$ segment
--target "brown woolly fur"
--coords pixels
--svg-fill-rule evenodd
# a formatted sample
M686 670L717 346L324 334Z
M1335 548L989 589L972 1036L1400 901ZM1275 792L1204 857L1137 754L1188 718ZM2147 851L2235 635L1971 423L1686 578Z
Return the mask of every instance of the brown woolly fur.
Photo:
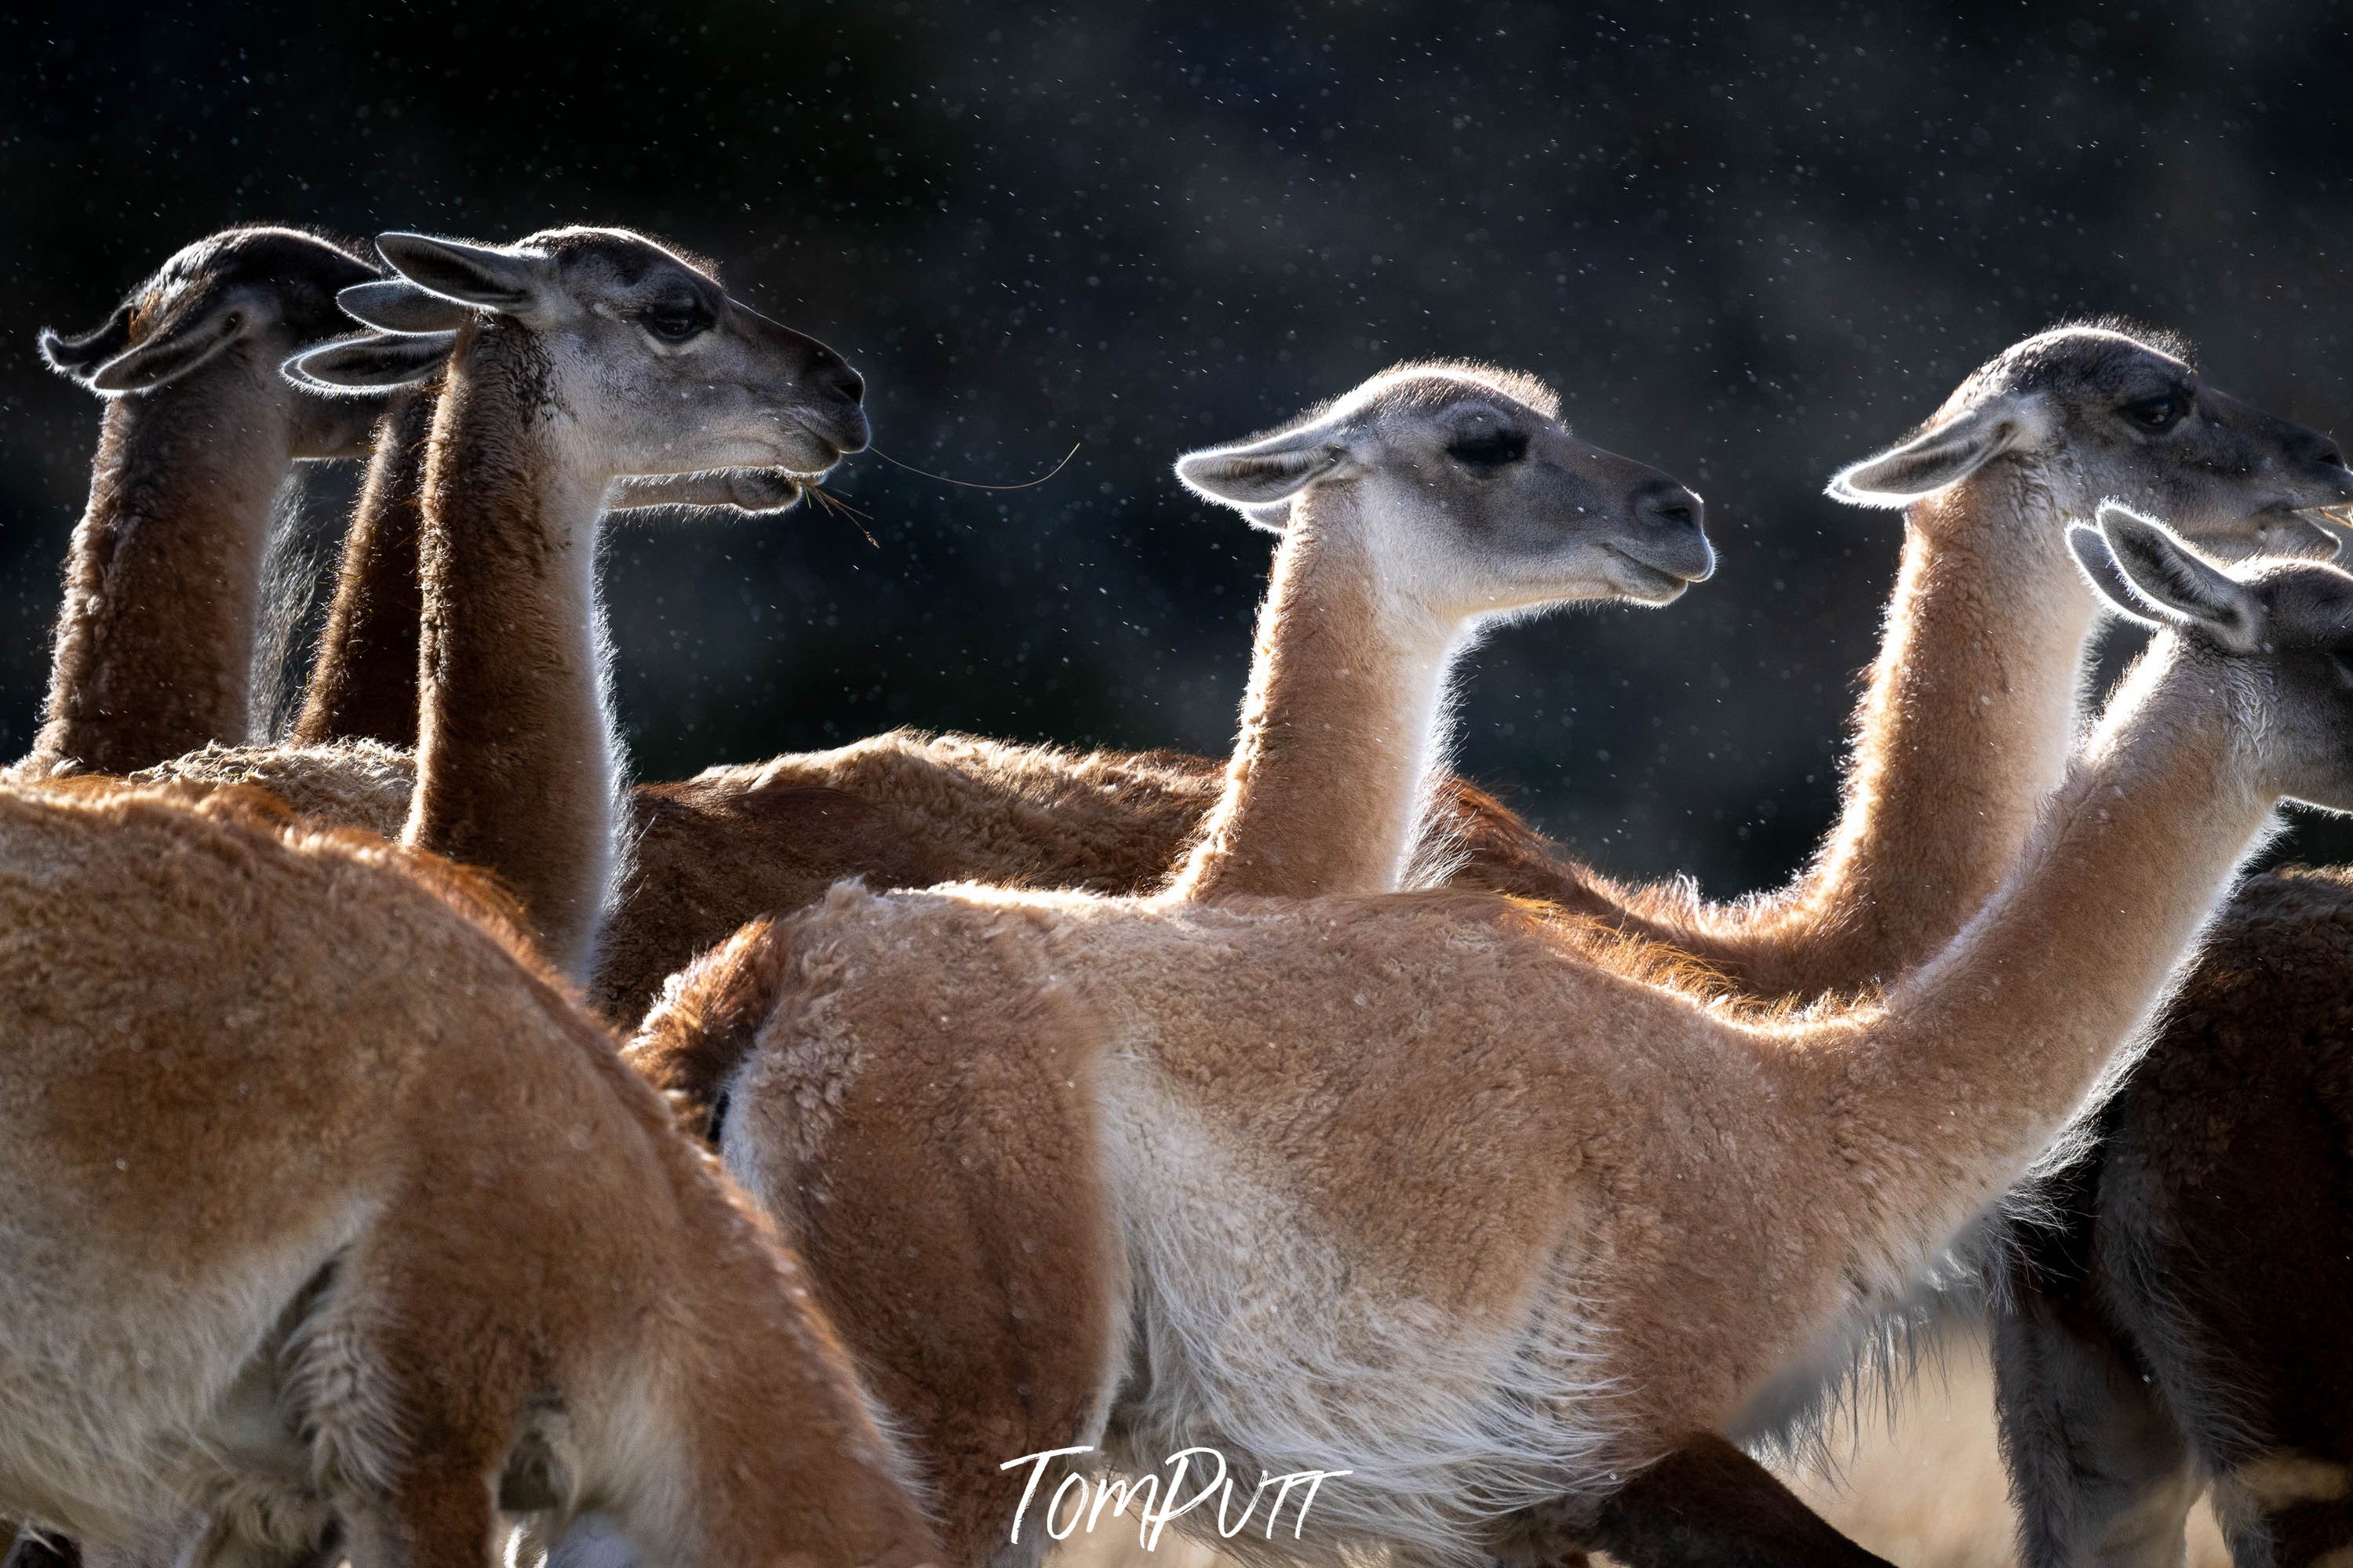
M389 746L414 747L418 729L420 640L423 594L421 569L424 479L439 386L431 381L396 393L379 423L369 472L347 531L335 596L291 739L299 746L368 741ZM609 510L680 506L726 507L749 512L787 509L805 490L802 479L777 470L723 470L707 474L628 477L617 481L605 499Z
M435 405L422 496L418 779L405 838L494 871L523 899L543 941L568 973L586 973L616 860L614 750L604 709L594 583L595 534L605 495L621 473L702 470L741 460L785 463L814 474L866 441L859 378L830 350L727 299L715 281L646 239L621 230L546 230L503 252L401 235L378 241L411 281L487 308L459 329ZM677 342L656 337L652 323L676 319L688 333Z
M1921 485L1927 490L1841 489L1862 500L1908 506L1905 550L1883 648L1860 711L1842 818L1811 872L1780 893L1733 906L1703 904L1687 887L1623 888L1577 865L1491 797L1457 779L1438 785L1422 854L1456 884L1548 900L1701 961L1730 991L1759 996L1850 994L1888 983L1949 937L2000 882L2058 769L2072 728L2077 658L2094 612L2064 557L2063 523L2106 495L2158 499L2191 536L2228 553L2311 539L2293 511L2353 493L2331 444L2204 387L2179 359L2110 331L2065 329L2028 340L1974 374L1921 436L1855 470L1884 486ZM698 866L691 900L671 898L650 875L626 879L594 995L614 1017L635 1017L670 974L735 922L801 906L837 876L860 873L876 886L954 878L1002 885L1141 893L1160 890L1219 798L1212 762L1163 753L1129 759L896 734L834 752L712 772L694 780L695 810L676 815L673 867ZM860 814L829 799L802 864L758 796L811 789L840 791L876 809ZM2136 395L2179 385L2204 416L2158 437L2118 425Z
M403 839L491 871L523 901L543 945L567 974L586 975L618 859L615 749L604 708L594 569L597 524L617 479L648 471L701 481L733 465L773 465L812 477L866 441L861 382L832 351L729 300L712 279L643 237L620 230L561 228L501 249L392 233L377 243L402 278L356 293L352 308L409 321L457 320L449 331L353 339L302 356L289 372L321 385L375 384L391 349L410 386L435 380L386 418L331 633L330 664L307 701L303 732L341 738L259 765L290 800L374 802L382 771L376 731L401 728L405 693L370 694L367 677L411 646L396 620L412 562L422 619L416 632L417 755ZM239 775L244 759L207 756L183 771L199 776ZM409 549L410 492L420 425L430 413ZM296 774L350 765L366 777L306 786Z
M971 1006L988 997L1012 1005L1000 1035L1016 1048L972 1055L928 1048L859 1079L839 1100L798 1108L747 1081L744 1113L761 1120L760 1147L779 1154L776 1215L807 1258L820 1305L842 1330L878 1400L923 1463L941 1535L954 1562L985 1562L1006 1533L997 1498L1004 1460L1065 1442L1060 1434L1099 1427L1124 1343L1117 1307L1127 1274L1101 1182L1095 1061L1057 993L1006 984L1022 971L1026 935L1010 921L999 931L984 922L926 952L929 963L901 1000L941 1047L965 1037ZM765 927L747 943L724 950L761 984L784 980L812 1005L721 1021L729 1032L760 1027L765 1048L797 1060L830 1060L839 1047L822 994L838 974L825 948L795 949L789 935ZM875 1237L887 1233L899 1267L888 1274L863 1267Z
M319 830L240 791L190 804L164 791L0 789L0 1003L11 1023L0 1053L0 1115L10 1167L0 1189L0 1264L13 1296L0 1345L0 1508L100 1546L144 1543L152 1525L193 1505L207 1521L196 1561L287 1561L346 1552L354 1564L493 1563L499 1510L536 1515L551 1533L585 1509L615 1515L652 1560L717 1567L755 1563L914 1565L934 1551L839 1345L799 1283L797 1268L537 962L501 900L464 870L367 836Z
M1926 494L1845 487L1858 500L1908 506L1905 552L1883 650L1860 711L1842 818L1813 869L1782 893L1732 906L1701 904L1688 889L1616 886L1575 863L1490 797L1458 781L1439 787L1424 859L1443 864L1452 846L1451 882L1550 900L1698 960L1732 992L1767 997L1853 994L1888 983L1945 942L2000 882L2060 767L2073 727L2077 663L2094 610L2064 553L2063 525L2106 496L2140 497L2218 552L2318 547L2293 512L2353 494L2334 445L2207 387L2163 343L2145 344L2104 328L2057 330L2023 342L1973 375L1919 437L1856 469L1883 485L1923 484ZM1141 893L1159 889L1172 836L1179 851L1212 797L1198 786L1208 763L1162 756L1137 773L1100 753L1075 758L970 741L887 737L860 748L706 775L712 795L791 784L835 788L892 808L865 853L879 858L924 846L924 871L1003 885L1050 886L1057 864L1080 871L1058 885ZM625 924L613 938L636 954L598 988L599 1002L626 1017L651 993L650 975L685 962L688 931ZM2199 416L2154 437L2124 420L2119 408L2177 389ZM740 866L753 858L723 853L716 833L707 856ZM1136 813L1133 843L1118 842L1122 813ZM1059 765L1075 775L1060 786L1045 776ZM1050 815L1031 809L1042 791L1054 802ZM829 842L826 869L847 863Z
M2302 531L2290 510L2347 492L2353 483L2326 439L2193 385L2229 458L2103 425L2127 393L2177 384L2187 367L2115 334L2063 330L2028 340L1976 374L1929 426L1929 436L1972 437L1918 457L1898 477L1932 489L1910 505L1903 567L1883 649L1861 710L1842 818L1813 869L1783 892L1730 907L1703 904L1687 887L1617 887L1577 865L1491 797L1457 779L1439 786L1426 839L1456 851L1452 883L1547 900L1619 930L1618 955L1651 974L1678 971L1712 998L1837 996L1866 994L1936 950L2000 883L2059 768L2073 722L2077 658L2095 611L2065 552L2063 519L2108 493L2161 493L2220 550L2286 542ZM1211 763L1161 754L1140 774L1100 752L1079 759L972 741L892 736L847 749L707 777L717 791L817 784L892 807L896 831L867 852L919 844L940 851L927 871L998 885L1150 892L1214 796L1201 785ZM625 1018L651 993L653 973L685 962L684 924L636 923L623 911L613 951L631 956L597 988L600 1005ZM1920 446L1915 440L1857 469L1882 469ZM721 864L743 864L714 842L702 852ZM1055 851L1075 845L1084 856L1058 868ZM1123 817L1132 810L1137 826L1124 846Z
M202 785L243 784L269 792L300 814L324 825L364 831L396 839L408 816L415 785L415 755L368 742L354 742L331 747L208 747L129 775L132 784Z
M636 1020L660 992L667 978L745 922L813 903L836 880L860 876L879 886L926 886L949 879L1124 893L1152 889L1180 856L1221 786L1219 763L1176 753L1086 753L898 731L843 748L633 788L626 833L634 847L601 947L590 999L610 1017ZM213 748L138 775L143 781L257 784L322 821L397 837L408 813L416 776L414 753L359 742L303 748Z
M291 740L298 746L362 739L405 748L415 746L418 722L419 637L424 608L419 571L426 452L434 420L438 388L429 384L396 392L379 423L368 473L348 528L336 592Z
M1557 419L1551 394L1525 375L1443 362L1397 366L1276 432L1180 458L1176 471L1188 488L1282 533L1260 617L1240 730L1223 793L1168 890L1175 898L1390 891L1403 883L1419 846L1435 763L1445 748L1447 692L1454 663L1489 625L1563 605L1611 599L1663 606L1715 570L1699 497L1666 475L1582 442Z
M43 726L19 773L29 775L79 769L116 773L151 765L210 742L245 742L263 556L275 500L297 459L352 457L364 451L373 404L302 393L279 375L279 362L349 327L333 302L338 289L375 277L372 268L333 243L301 231L256 226L229 229L187 247L131 293L104 325L76 339L45 331L41 347L52 366L107 398L87 505L69 546Z
M638 1026L636 1042L648 1081L670 1100L684 1131L706 1142L715 1142L714 1106L708 1090L750 1055L785 978L787 952L775 935L775 921L764 917L750 923L670 979L661 995Z
M2230 557L2274 548L2310 552L2319 542L2294 513L2353 491L2339 449L2320 434L2281 421L2205 385L2168 339L2139 340L2106 326L2062 327L2022 341L1972 374L1918 435L1840 475L1831 493L1863 504L1905 507L1907 536L1882 648L1858 713L1841 817L1810 870L1783 890L1729 906L1701 904L1689 886L1601 889L1628 912L1627 927L1702 958L1757 994L1815 995L1885 984L1942 945L1981 906L2014 862L2040 802L2060 776L2074 722L2078 668L2094 605L2065 556L2064 529L2107 499L2163 515L2192 541ZM2135 411L2168 407L2172 424L2152 432Z
M2240 1562L2315 1563L2353 1546L2353 1360L2345 1352L2344 1306L2353 1294L2353 872L2271 874L2248 882L2218 918L2200 962L2185 978L2148 1049L2084 1136L2084 1149L2065 1168L2021 1195L1995 1337L2004 1439L2023 1514L2023 1560L2033 1568L2080 1562L2129 1536L2145 1541L2152 1561L2179 1549L2184 1515L2203 1477L2216 1478L2216 1508Z
M1629 596L1662 604L1712 567L1695 498L1660 473L1580 443L1556 424L1550 392L1513 373L1445 363L1398 367L1274 437L1186 458L1187 483L1261 514L1273 498L1288 509L1284 543L1261 634L1261 679L1243 771L1184 879L1193 896L1303 878L1312 889L1393 887L1413 840L1449 666L1478 621L1567 600ZM881 743L640 788L634 802L636 860L626 874L596 990L600 1005L631 1017L686 959L760 912L801 907L843 875L909 886L955 877L1134 892L1163 876L1198 826L1198 813L1163 814L1160 773L1183 772L1184 793L1210 805L1203 764L1081 758L949 739L926 746L886 738ZM355 526L338 605L393 604L401 569L396 531ZM1337 777L1356 788L1363 809L1325 847L1310 846L1296 802L1323 795ZM368 679L332 627L311 702L346 705ZM1474 465L1450 453L1472 439L1513 443L1514 460ZM1288 658L1291 645L1312 646L1314 658Z
M888 1215L909 1171L956 1175L972 1153L930 1120L953 1100L961 1121L1094 1151L1108 1233L1063 1245L1124 1266L1107 1283L1073 1269L1040 1336L1068 1336L1089 1300L1103 1301L1103 1422L1029 1430L1026 1451L1101 1440L1113 1466L1147 1468L1187 1443L1218 1447L1243 1475L1339 1468L1294 1556L1398 1548L1421 1558L1539 1560L1594 1542L1630 1469L1746 1421L1782 1368L1817 1356L1891 1300L2094 1096L2279 797L2353 806L2353 697L2337 662L2353 655L2353 576L2308 563L2231 577L2155 525L2114 509L2075 542L2089 576L2168 624L2062 780L2010 878L1954 942L1867 1005L1757 1019L1594 962L1577 921L1475 891L1197 904L968 889L880 895L849 889L754 939L783 952L738 970L777 990L754 1052L710 1099L724 1159L773 1211L835 1227L812 1256L824 1301L889 1300L954 1317L955 1300L1008 1289L1002 1277L905 1267ZM956 1212L985 1215L1078 1212L1066 1169L1049 1194L1009 1161L952 1198ZM881 1363L913 1352L844 1313L854 1352L880 1385L944 1403L997 1394L989 1376L895 1377ZM945 1516L1007 1521L1017 1490L953 1499L966 1472L921 1446L956 1415L894 1406L941 1489ZM2100 888L2100 920L2084 919L2083 888ZM993 1537L959 1525L951 1552Z

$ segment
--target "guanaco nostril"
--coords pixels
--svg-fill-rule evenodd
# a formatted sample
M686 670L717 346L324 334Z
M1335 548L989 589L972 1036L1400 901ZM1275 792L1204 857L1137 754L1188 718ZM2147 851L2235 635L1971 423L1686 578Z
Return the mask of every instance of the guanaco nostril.
M1684 487L1671 483L1653 483L1637 503L1637 515L1655 526L1676 531L1697 531L1703 526L1704 504L1698 496Z
M821 384L853 405L862 403L863 378L845 362L837 361L823 371L819 377Z

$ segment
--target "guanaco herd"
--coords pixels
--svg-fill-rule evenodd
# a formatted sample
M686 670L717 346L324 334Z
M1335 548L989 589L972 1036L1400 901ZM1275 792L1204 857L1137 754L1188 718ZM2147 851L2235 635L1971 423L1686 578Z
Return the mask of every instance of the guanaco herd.
M494 1562L777 1564L1023 1568L1045 1546L1009 1462L1065 1449L1052 1474L1142 1471L1200 1445L1250 1475L1332 1471L1303 1529L1210 1541L1255 1561L1870 1563L1738 1447L1791 1441L1883 1332L1935 1289L1991 1315L2004 1442L2029 1564L2174 1564L2202 1491L2243 1568L2353 1554L2353 874L2307 870L2233 881L2288 798L2353 811L2353 576L2327 563L2353 481L2336 444L2210 388L2173 340L2115 323L2057 327L1996 355L1911 436L1836 476L1832 497L1905 513L1904 553L1833 832L1791 886L1731 905L1598 875L1444 766L1451 667L1484 626L1577 601L1669 605L1715 565L1692 490L1572 436L1543 383L1464 362L1404 363L1268 434L1181 458L1181 483L1278 535L1233 758L1068 752L913 732L632 785L614 745L594 567L603 517L636 506L780 512L868 441L860 377L834 352L731 299L710 267L622 229L564 227L497 247L393 232L361 250L290 228L237 227L188 247L84 336L41 335L47 362L106 399L88 508L72 537L43 727L0 791L0 1511L19 1526L15 1557L217 1568L486 1568ZM273 506L298 462L368 460L300 714L272 736L252 696ZM2102 610L2155 628L2147 652L2085 721L2084 653Z

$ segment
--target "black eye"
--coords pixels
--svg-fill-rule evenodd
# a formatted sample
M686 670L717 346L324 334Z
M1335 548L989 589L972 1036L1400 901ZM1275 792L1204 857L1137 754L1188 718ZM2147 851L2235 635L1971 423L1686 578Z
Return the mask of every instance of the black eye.
M1474 468L1494 468L1518 460L1525 456L1528 443L1526 435L1514 431L1493 431L1459 437L1448 445L1447 453L1456 460Z
M709 318L699 310L674 307L664 307L647 311L640 318L641 324L654 336L665 342L674 343L684 342L706 330L711 324Z
M2160 433L2176 426L2189 412L2191 401L2186 393L2174 391L2124 405L2120 412L2128 421L2144 429Z

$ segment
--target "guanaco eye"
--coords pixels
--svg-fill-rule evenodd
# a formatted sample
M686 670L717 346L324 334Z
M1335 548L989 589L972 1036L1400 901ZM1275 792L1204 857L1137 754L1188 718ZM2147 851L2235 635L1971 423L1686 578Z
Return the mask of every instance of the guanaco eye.
M639 320L648 331L664 342L683 343L709 328L711 321L699 311L672 308L662 308L646 312Z
M2131 423L2150 432L2163 432L2179 423L2189 411L2190 401L2185 393L2174 391L2124 405L2120 412Z
M1456 460L1474 468L1494 468L1518 460L1525 456L1528 443L1526 435L1514 431L1493 431L1456 438L1447 448L1449 455Z

